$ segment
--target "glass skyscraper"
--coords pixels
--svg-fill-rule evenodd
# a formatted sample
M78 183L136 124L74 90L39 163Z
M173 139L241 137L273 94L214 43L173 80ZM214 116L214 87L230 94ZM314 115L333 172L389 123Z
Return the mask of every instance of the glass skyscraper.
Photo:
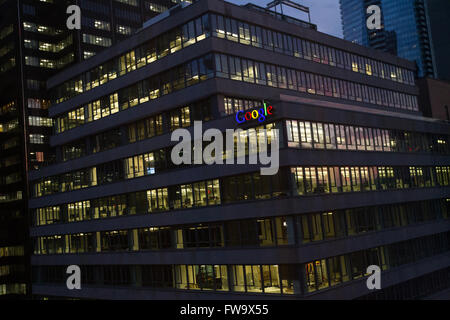
M376 1L372 0L340 0L344 39L366 46L371 47L396 54L401 57L416 62L418 66L418 75L421 76L437 77L431 40L429 20L427 9L427 0L380 0ZM366 24L367 15L366 8L373 4L380 5L382 12L383 31L374 32L367 29ZM384 37L384 44L377 41L373 41L373 38L379 36L380 32ZM394 46L395 50L391 50Z
M438 79L450 81L450 62L448 58L450 55L450 42L449 40L450 26L448 22L448 17L450 13L450 1L446 0L434 0L427 2L427 13L429 18L433 49L434 58L434 62Z

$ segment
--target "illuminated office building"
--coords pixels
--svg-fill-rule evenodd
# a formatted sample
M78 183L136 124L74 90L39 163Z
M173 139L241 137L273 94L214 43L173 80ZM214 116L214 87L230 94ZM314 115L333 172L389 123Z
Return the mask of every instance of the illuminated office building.
M28 196L27 174L30 169L36 169L55 160L54 155L48 148L48 138L52 133L53 120L48 117L47 111L50 101L46 89L46 81L51 76L72 64L93 56L98 52L127 37L142 26L143 22L176 4L179 1L158 0L154 1L116 0L93 1L89 0L66 1L58 0L0 0L0 298L11 298L18 295L22 297L31 291L27 287L29 279L28 216L27 200ZM71 4L79 4L82 10L82 30L69 31L66 27L66 9Z
M56 125L49 143L56 153L56 164L29 173L31 194L33 294L38 298L55 297L114 299L324 299L419 298L449 288L449 206L450 202L449 125L443 121L423 117L418 105L414 63L318 32L314 25L252 5L240 6L217 0L201 0L185 7L180 6L148 22L140 32L87 60L58 73L47 82L53 98L49 113ZM260 176L259 165L174 165L171 161L171 132L179 128L192 129L195 120L203 121L203 129L280 129L280 169L275 176ZM276 112L263 123L255 120L236 125L236 113L262 105L262 100L270 103ZM82 290L67 290L65 269L71 264L81 266ZM366 288L367 266L380 266L383 289L374 293Z

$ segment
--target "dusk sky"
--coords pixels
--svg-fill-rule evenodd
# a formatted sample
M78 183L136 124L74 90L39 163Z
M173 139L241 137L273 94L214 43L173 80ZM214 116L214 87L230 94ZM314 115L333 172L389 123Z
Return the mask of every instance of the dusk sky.
M295 0L293 1L311 8L311 22L317 25L319 31L338 37L342 38L342 31L339 6L339 0ZM240 5L245 4L250 2L260 6L265 7L267 3L271 2L273 0L225 0ZM285 13L303 20L307 20L307 15L301 12L299 13L295 10L290 10L283 5L283 9Z

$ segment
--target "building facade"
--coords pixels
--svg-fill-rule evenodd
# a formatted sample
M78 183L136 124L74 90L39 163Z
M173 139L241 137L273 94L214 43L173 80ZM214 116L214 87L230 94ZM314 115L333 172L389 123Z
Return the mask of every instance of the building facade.
M46 88L46 81L51 76L76 62L89 58L105 48L127 37L142 26L143 22L172 6L178 1L164 1L110 0L98 1L82 0L74 1L2 0L0 4L0 148L0 238L0 269L0 298L17 294L22 295L29 291L30 276L29 265L28 210L27 205L28 193L27 174L29 170L38 168L55 160L54 155L48 147L48 139L52 132L53 123L47 112L50 101ZM66 8L73 3L79 5L82 10L82 30L69 31L66 27Z
M30 233L33 241L33 293L37 299L50 297L124 299L370 299L393 295L398 298L418 298L449 288L449 251L450 159L448 123L424 117L419 110L415 63L318 32L314 25L253 6L242 7L218 0L201 0L183 8L175 8L128 39L52 77L47 83L53 95L49 115L55 120L55 133L50 139L57 163L29 173L32 195L29 203L32 222ZM242 129L236 141L253 132L261 139L280 139L280 168L275 176L260 175L260 165L176 165L171 161L173 131L183 127L193 134L195 121L202 121L203 129ZM261 106L264 100L276 111L262 123L256 120L237 125L237 115ZM366 288L367 266L379 265L384 288L375 295ZM68 265L80 265L82 290L67 290L65 272ZM247 157L256 150L246 148ZM279 129L266 134L262 129Z
M420 90L420 95L419 104L421 105L421 109L426 116L447 121L450 121L450 93L450 82L444 81L429 78L417 79L417 84Z
M400 57L416 62L418 66L418 75L421 77L431 77L436 78L438 68L434 57L432 36L430 26L430 17L428 14L428 0L340 0L341 13L343 28L344 39L366 46L396 54ZM366 8L373 4L379 5L382 10L383 29L378 31L368 30L366 26L366 18L367 20ZM437 45L434 50L441 50Z

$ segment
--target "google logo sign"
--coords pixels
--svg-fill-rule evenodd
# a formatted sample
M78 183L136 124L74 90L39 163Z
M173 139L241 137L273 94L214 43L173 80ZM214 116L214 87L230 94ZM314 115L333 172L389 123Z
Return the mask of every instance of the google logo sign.
M263 107L259 109L255 109L247 112L243 111L238 111L236 114L236 120L238 124L244 123L248 121L257 119L261 123L265 121L267 116L272 115L273 115L273 110L274 110L273 106L269 105L268 107L264 101L263 103Z

